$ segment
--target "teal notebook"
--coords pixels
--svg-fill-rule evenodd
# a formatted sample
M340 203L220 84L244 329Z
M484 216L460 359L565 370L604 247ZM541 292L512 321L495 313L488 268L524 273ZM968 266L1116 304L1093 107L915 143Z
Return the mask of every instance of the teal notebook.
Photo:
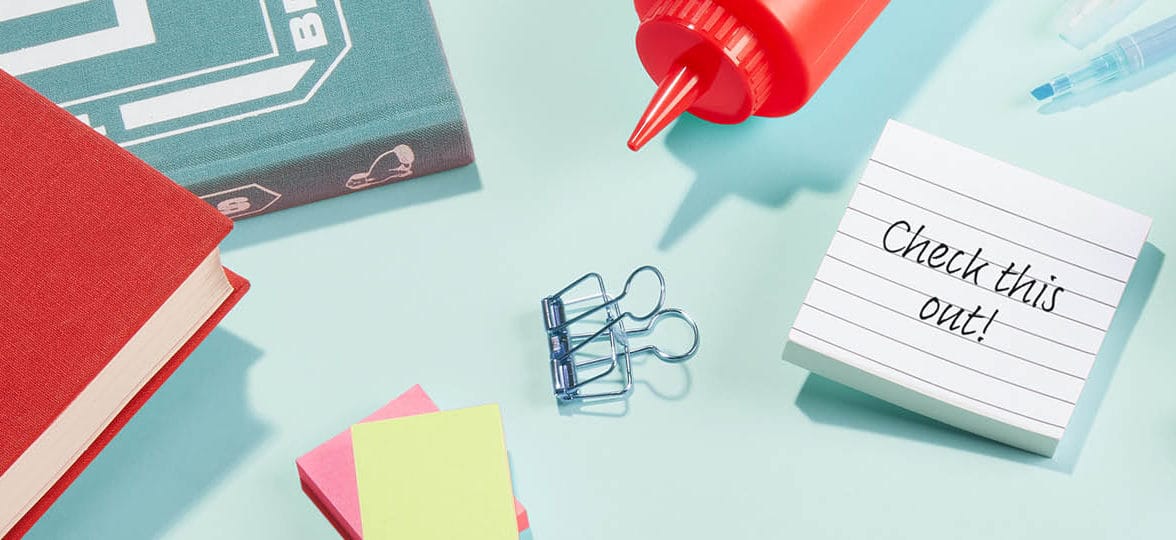
M466 125L426 0L204 0L197 2L130 0L38 0L0 3L0 66L233 218L252 216L468 164L473 156Z

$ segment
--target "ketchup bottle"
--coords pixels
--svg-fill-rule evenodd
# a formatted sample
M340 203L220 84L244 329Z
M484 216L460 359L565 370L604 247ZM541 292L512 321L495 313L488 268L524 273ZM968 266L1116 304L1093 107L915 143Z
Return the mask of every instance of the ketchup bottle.
M884 8L890 0L634 0L641 21L635 43L644 68L659 86L627 144L634 151L639 149L686 110L707 121L727 124L738 123L752 116L778 117L793 113L805 104Z

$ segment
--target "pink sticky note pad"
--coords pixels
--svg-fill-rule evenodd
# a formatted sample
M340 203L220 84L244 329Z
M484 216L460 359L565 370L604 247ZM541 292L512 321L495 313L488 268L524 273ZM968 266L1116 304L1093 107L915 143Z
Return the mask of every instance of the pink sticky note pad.
M358 540L363 537L351 434L349 428L296 460L303 490L344 539ZM420 386L416 385L363 420L367 422L435 412L439 409ZM516 498L515 507L518 530L523 531L529 527L527 512Z

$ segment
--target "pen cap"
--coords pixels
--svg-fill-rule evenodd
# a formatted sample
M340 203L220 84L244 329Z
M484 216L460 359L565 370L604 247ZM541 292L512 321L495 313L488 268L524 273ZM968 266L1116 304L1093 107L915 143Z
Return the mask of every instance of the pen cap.
M688 111L703 119L719 123L737 123L751 116L782 116L796 111L810 98L887 4L889 0L634 0L641 22L636 35L636 47L643 66L660 87L630 141L630 148L639 147L682 112Z
M1095 42L1142 4L1144 0L1070 0L1060 9L1055 25L1059 35L1063 40L1075 47L1081 49Z

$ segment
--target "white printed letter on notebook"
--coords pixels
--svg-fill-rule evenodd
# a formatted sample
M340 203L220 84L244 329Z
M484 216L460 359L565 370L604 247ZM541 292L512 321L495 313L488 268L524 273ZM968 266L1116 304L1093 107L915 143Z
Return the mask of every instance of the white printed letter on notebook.
M893 121L884 130L790 332L790 341L804 348L786 358L812 371L955 426L1049 457L1062 437L1147 236L1151 219L1058 183Z

